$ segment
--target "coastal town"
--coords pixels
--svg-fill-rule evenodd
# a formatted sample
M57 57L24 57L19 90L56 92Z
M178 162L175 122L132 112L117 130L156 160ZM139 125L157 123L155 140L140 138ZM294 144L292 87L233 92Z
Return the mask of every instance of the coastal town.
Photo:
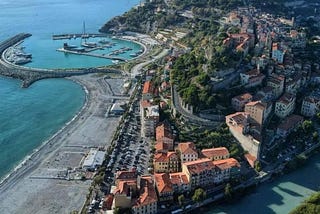
M160 23L150 24L139 33L124 24L112 20L100 29L104 33L112 32L115 37L141 44L144 49L135 54L135 59L116 63L109 68L84 70L81 76L69 74L64 75L83 86L87 92L87 103L75 118L76 127L66 128L42 146L49 155L42 159L43 153L36 154L23 167L35 169L19 187L30 185L40 191L45 191L35 184L38 180L43 185L53 187L52 194L58 199L58 185L60 194L69 194L76 199L69 203L66 213L124 213L145 214L168 213L176 214L196 212L211 204L231 201L244 195L249 191L262 183L271 181L288 172L296 170L320 148L320 68L319 35L310 37L302 16L283 16L265 11L256 4L244 1L243 5L224 11L217 8L210 10L219 19L205 18L207 12L201 7L180 5L174 1L150 1L140 4L133 9L137 14L144 10L159 15L177 15L179 23L162 27ZM16 175L0 185L0 190L9 190L21 175L18 170ZM320 15L316 14L307 20L313 20L312 27L319 28ZM206 39L198 41L192 37L209 29L210 34L199 34ZM286 4L288 8L298 8L300 2ZM216 37L210 36L212 28L216 30ZM53 208L45 212L60 212ZM61 196L60 203L68 203ZM47 203L39 199L34 199L40 203ZM0 66L8 66L5 61Z

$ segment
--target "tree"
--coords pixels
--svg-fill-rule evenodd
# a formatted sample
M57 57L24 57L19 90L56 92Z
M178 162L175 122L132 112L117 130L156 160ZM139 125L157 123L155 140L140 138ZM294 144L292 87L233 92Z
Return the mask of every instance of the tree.
M233 191L232 187L230 183L227 183L227 184L224 189L224 194L225 196L229 201L232 197Z
M178 196L178 201L180 206L183 207L184 207L185 198L183 194L182 194Z
M304 132L309 133L311 130L312 132L313 126L313 124L311 120L305 120L302 125L302 127L304 131Z
M202 201L206 198L206 192L201 188L197 188L199 189L196 189L193 196L192 195L192 199L193 201L198 203Z
M261 171L261 163L258 161L256 161L254 165L255 170L259 172Z

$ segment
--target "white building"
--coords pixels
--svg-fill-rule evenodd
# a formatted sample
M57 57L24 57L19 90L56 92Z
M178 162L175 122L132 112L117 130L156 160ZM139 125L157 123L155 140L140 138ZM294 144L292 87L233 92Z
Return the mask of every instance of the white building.
M301 109L301 113L302 115L307 117L311 117L317 114L318 111L319 113L320 103L320 99L315 97L309 96L304 98Z
M296 99L294 95L289 93L286 93L282 95L276 103L275 108L275 113L278 117L283 118L287 117L289 115L294 111L295 107L295 101Z
M82 166L85 169L89 170L93 170L97 167L102 165L103 161L104 161L106 152L97 150L98 149L90 149L90 150L85 159Z

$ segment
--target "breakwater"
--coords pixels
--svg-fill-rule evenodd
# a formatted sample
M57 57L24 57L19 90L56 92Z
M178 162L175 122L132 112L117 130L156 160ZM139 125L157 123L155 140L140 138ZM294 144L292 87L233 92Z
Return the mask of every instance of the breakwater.
M92 73L121 73L121 71L115 69L105 68L85 68L63 69L44 69L32 68L15 65L7 61L4 56L5 51L10 47L17 44L27 38L32 34L20 33L0 43L0 52L1 56L0 61L0 75L15 78L22 80L22 87L28 87L34 82L41 79L52 78L60 78L67 77L75 75L82 75Z

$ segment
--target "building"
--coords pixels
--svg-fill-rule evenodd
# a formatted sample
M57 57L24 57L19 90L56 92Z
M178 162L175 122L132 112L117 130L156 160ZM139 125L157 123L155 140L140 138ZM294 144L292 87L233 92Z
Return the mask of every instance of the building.
M156 130L156 141L157 143L161 142L165 144L167 144L169 150L174 150L174 139L171 128L170 129L170 124L166 122L160 123L162 124L157 125Z
M285 77L281 75L273 74L271 74L268 78L267 82L267 86L271 87L273 90L273 95L275 99L279 97L284 91L284 89Z
M135 201L132 207L133 214L156 214L157 212L157 204L158 200L153 180L151 176L141 176L140 180L139 195L139 196Z
M226 158L228 159L224 159L213 161L213 165L217 168L215 170L214 183L217 184L227 181L231 178L236 177L240 174L240 164L236 159L232 158Z
M175 193L179 194L183 193L187 193L191 191L191 187L186 174L182 172L177 172L175 173L170 173L169 175L170 177L170 181L172 185L172 187Z
M286 137L288 135L293 131L297 129L301 124L302 126L303 121L304 121L302 116L292 114L292 115L289 116L282 121L277 128L277 132L276 132L278 136L282 137Z
M98 149L90 149L89 153L87 155L84 160L83 164L82 165L83 168L89 170L94 170L97 168L95 167L101 166L105 158L105 156L106 152L97 150Z
M207 158L203 158L205 159L201 159L182 163L182 172L186 174L192 190L200 186L204 188L210 186L214 184L215 166L211 160Z
M232 98L231 103L232 107L237 111L243 111L245 104L252 101L252 95L249 93L245 93L240 95L239 95Z
M241 73L240 74L240 78L241 84L245 86L247 88L254 87L262 84L263 79L264 81L265 75L260 72L260 70L256 69L254 69L249 71Z
M264 87L256 93L255 97L254 95L254 100L261 100L263 102L268 102L272 101L274 97L273 92L273 88L269 86L265 86L267 87Z
M152 82L150 81L146 81L144 84L142 94L142 100L149 100L153 99L154 91L154 87L153 89Z
M319 111L320 107L320 97L312 96L308 96L304 98L302 103L301 112L302 115L308 117L312 117L316 115Z
M230 155L228 149L224 147L219 147L217 148L203 149L201 152L201 153L203 156L212 160L217 160L228 159Z
M272 111L272 103L266 103L259 101L252 101L254 102L250 102L245 105L245 112L250 115L250 118L251 122L258 124L261 128L268 117Z
M276 101L275 108L275 113L278 117L283 118L287 117L289 115L294 111L295 107L295 99L296 99L294 95L289 93L282 94L284 95L280 97L278 101Z
M194 161L198 159L198 153L194 144L195 143L189 142L185 142L187 143L179 143L177 149L177 150L180 155L181 164L182 163L192 161Z
M261 144L261 138L253 133L249 133L250 129L250 125L249 121L250 119L250 115L244 112L236 112L238 113L231 114L226 116L226 123L228 126L231 133L237 140L245 151L247 151L253 156L258 159L259 159L260 150Z
M154 156L153 164L155 173L172 172L178 172L180 168L180 160L178 155L174 152L168 152L166 153L156 153Z
M123 107L124 103L117 103L113 104L110 110L110 114L113 115L122 115L125 111L125 109Z
M273 43L272 46L272 59L273 59L277 62L281 64L283 64L284 58L286 51L282 49L278 43Z
M174 200L173 199L174 192L170 178L170 175L167 173L163 173L159 174L154 174L155 183L156 185L156 189L158 194L159 202L170 201Z
M142 123L141 123L143 134L146 137L154 137L155 135L155 130L156 126L159 121L159 106L157 105L154 105L147 107L142 110Z

